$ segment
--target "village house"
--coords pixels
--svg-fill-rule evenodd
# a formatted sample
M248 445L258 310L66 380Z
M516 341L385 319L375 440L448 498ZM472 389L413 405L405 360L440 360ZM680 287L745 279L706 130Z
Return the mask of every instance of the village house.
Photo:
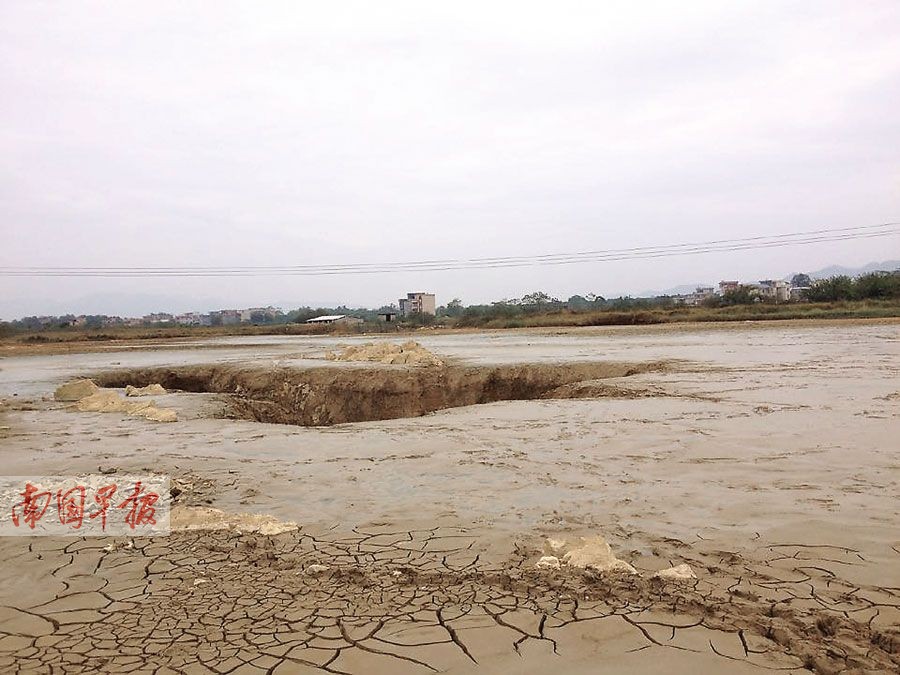
M189 312L187 313L179 314L174 317L175 322L181 325L192 326L210 325L209 316L196 312Z
M693 293L677 296L673 296L673 301L677 304L682 304L688 306L701 306L706 300L715 296L715 292L713 287L697 287Z
M807 300L807 292L810 290L808 286L792 286L790 289L790 300L793 302L801 302Z
M789 282L782 280L773 280L761 280L756 288L760 298L764 300L770 300L776 302L788 302L791 298L791 286Z
M226 310L222 310L210 312L211 325L236 325L240 323L241 319L241 310L227 309Z
M400 314L405 317L415 314L435 315L436 311L435 295L429 293L415 292L413 293L408 293L406 298L399 299Z
M143 323L150 324L171 324L175 321L173 315L169 313L151 313L142 317Z
M378 317L380 321L388 323L397 322L398 312L394 310L385 310L378 312Z

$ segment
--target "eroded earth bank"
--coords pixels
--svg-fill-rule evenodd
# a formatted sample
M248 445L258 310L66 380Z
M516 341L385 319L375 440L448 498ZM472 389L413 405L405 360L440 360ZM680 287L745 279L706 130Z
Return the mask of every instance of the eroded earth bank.
M900 327L888 322L870 324L698 327L487 333L416 338L422 347L363 349L364 340L313 338L231 339L57 356L10 356L0 361L0 454L6 475L162 472L172 476L173 532L167 537L11 537L0 540L0 668L4 672L344 673L519 672L896 672L900 664L900 569L898 428ZM95 406L53 399L57 386L88 376L102 389ZM155 385L151 398L127 399L123 388Z

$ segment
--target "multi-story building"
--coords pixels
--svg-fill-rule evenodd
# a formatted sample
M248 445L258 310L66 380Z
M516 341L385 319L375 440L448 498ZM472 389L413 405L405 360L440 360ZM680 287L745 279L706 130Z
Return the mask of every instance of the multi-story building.
M791 286L789 282L782 280L773 280L761 280L757 287L760 298L777 302L788 302L791 298Z
M429 293L415 292L413 293L408 293L406 298L399 299L399 306L401 315L405 317L415 314L420 314L435 315L436 310L435 295Z

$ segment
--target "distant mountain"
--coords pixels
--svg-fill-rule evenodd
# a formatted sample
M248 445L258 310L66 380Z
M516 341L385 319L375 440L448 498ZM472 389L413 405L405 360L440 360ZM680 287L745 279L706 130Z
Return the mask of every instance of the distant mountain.
M638 293L633 297L648 298L663 296L667 296L684 295L692 293L699 287L715 287L717 284L707 283L702 283L698 282L693 284L685 284L662 290L646 290Z
M853 277L879 271L892 271L900 269L900 260L889 260L887 261L870 263L860 267L853 268L837 265L833 265L808 273L812 279L822 279L842 275ZM790 280L794 274L785 277L786 280Z

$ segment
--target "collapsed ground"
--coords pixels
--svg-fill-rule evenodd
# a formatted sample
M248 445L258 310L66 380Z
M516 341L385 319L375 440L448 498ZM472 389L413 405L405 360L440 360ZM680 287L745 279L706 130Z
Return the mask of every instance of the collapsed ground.
M146 386L158 383L167 390L230 395L230 411L233 416L260 422L316 426L421 416L442 409L501 401L558 398L589 398L607 395L631 397L645 395L647 390L605 384L603 380L665 370L664 362L636 363L600 363L542 365L535 364L489 367L450 365L410 368L338 367L265 369L240 366L214 365L171 368L122 369L90 375L97 384L106 387Z

